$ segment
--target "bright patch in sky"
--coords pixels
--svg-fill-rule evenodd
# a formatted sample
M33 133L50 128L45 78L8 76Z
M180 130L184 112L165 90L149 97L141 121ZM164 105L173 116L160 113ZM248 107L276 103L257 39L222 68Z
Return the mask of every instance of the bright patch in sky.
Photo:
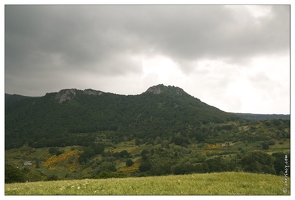
M143 72L144 72L144 76L153 75L153 74L157 76L159 82L163 83L171 81L173 81L176 79L180 79L184 77L183 73L179 69L177 64L167 57L159 55L156 56L148 57L143 58L142 62Z
M271 7L270 6L252 5L245 5L246 8L249 9L250 13L255 17L261 17L265 16L269 14L271 10Z
M227 64L221 61L203 61L198 63L199 66L195 72L195 80L191 80L190 82L197 86L206 88L209 90L203 90L199 89L199 94L197 95L201 100L217 107L225 111L234 112L238 110L241 112L248 112L257 113L255 111L260 104L260 113L269 113L270 106L275 114L284 110L286 114L290 109L290 101L283 101L285 95L290 93L290 65L288 57L279 57L275 56L271 57L254 57L251 62L247 64L238 66L230 64Z

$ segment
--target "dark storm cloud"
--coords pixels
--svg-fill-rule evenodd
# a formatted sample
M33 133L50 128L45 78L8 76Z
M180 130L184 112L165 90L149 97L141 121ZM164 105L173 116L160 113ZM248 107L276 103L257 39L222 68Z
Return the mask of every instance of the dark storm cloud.
M29 66L39 68L47 64L50 60L54 63L59 60L62 67L81 68L84 70L89 70L99 68L104 72L116 73L118 69L114 69L114 65L106 65L105 61L110 60L114 57L119 57L118 62L122 62L122 50L119 43L115 43L121 38L116 37L108 32L100 21L99 16L93 16L87 13L87 9L80 9L76 6L72 7L67 6L63 7L55 6L24 6L22 7L12 6L6 8L6 59L8 68L12 67L20 68ZM94 10L90 6L89 10ZM124 70L118 70L121 72Z
M184 72L191 72L193 68L192 62L204 59L223 59L229 62L244 62L257 55L278 54L288 52L289 44L289 6L269 6L271 9L269 14L259 17L254 17L246 7L238 6L204 5L129 5L53 6L5 6L5 63L6 87L11 89L17 85L13 80L30 79L37 77L42 80L48 73L52 74L54 84L59 80L60 86L69 77L73 78L81 72L97 73L97 76L117 76L129 74L142 74L141 62L135 59L136 56L162 55L168 57L178 64ZM60 72L66 74L62 80L55 78L61 76Z

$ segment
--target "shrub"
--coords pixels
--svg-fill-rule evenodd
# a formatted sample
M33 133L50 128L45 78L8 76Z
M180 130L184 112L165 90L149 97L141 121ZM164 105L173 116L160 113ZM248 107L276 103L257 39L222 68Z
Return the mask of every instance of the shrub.
M64 153L64 151L59 150L54 154L57 156L58 156Z
M104 172L102 171L111 172L116 172L117 170L114 163L110 162L104 162L100 164L98 168L97 173Z
M54 174L50 175L49 175L46 180L49 181L51 181L58 180L58 176Z
M126 162L126 166L131 166L135 163L130 159L127 159Z
M276 174L276 172L274 168L267 165L263 165L261 166L261 170L263 173L272 174Z
M55 147L50 147L49 150L48 150L51 155L55 155L57 153L58 149Z
M243 157L240 161L240 163L244 169L246 171L258 173L266 173L275 174L276 169L276 163L273 163L274 158L272 157L276 155L277 154L274 154L271 156L265 153L261 152L251 152ZM284 164L284 158L282 155L282 164ZM279 172L281 171L277 171L277 175Z
M254 162L250 164L246 167L246 171L258 173L262 172L261 171L261 166L259 162L257 161Z
M23 182L25 182L24 175L20 170L10 165L6 164L5 167L5 183Z
M269 144L265 142L262 144L262 149L267 150L269 149Z
M272 156L274 159L273 165L277 175L280 175L280 173L284 173L285 165L285 154L280 152L278 153L273 153ZM290 159L290 155L287 155L288 159ZM290 174L289 172L288 175ZM290 160L289 161L290 163Z
M128 174L124 173L119 172L121 173L115 172L103 171L101 172L97 175L93 176L93 178L98 178L102 179L111 178L120 178L127 177L127 175Z
M256 161L261 164L264 165L269 165L269 167L272 163L272 157L269 155L263 152L262 152L256 151L258 152L252 152L248 154L243 157L242 158L240 161L241 164L245 166Z
M189 163L185 163L183 164L178 164L171 167L172 173L177 175L182 174L188 174L192 173L196 170L194 166Z
M149 153L149 151L145 149L141 152L142 159L145 161L149 158L147 156Z
M217 158L210 159L205 161L205 163L207 163L208 168L209 172L216 172L229 171L229 167L226 160L223 159L219 157Z
M151 169L152 165L150 162L144 162L139 166L139 170L142 172L145 172Z
M127 158L130 157L130 156L127 150L124 150L120 152L119 155L119 156L123 158Z
M270 145L275 145L275 141L273 140L271 140L267 143Z

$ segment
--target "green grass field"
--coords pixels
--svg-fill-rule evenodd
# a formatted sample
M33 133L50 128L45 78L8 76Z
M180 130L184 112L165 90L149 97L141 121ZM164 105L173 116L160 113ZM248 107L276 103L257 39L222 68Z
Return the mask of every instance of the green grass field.
M199 174L182 175L132 178L93 179L75 180L52 181L42 182L33 182L5 184L5 195L90 195L290 195L290 181L288 176L288 186L285 187L284 176L279 176L264 174L245 173L235 172L225 172L221 173Z

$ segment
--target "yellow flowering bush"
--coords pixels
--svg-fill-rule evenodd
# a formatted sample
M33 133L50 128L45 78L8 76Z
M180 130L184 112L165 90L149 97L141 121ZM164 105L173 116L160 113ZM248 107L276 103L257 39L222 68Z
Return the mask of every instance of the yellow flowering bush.
M78 150L74 150L72 151L66 152L59 155L58 156L54 155L48 158L46 162L43 164L45 167L49 167L51 170L55 170L57 169L57 165L65 167L67 171L73 171L79 168L78 159L79 156L78 155L79 151Z
M136 147L128 150L126 151L130 154L136 152L137 148Z
M212 150L216 149L220 149L221 145L219 144L208 144L207 143L206 148Z

